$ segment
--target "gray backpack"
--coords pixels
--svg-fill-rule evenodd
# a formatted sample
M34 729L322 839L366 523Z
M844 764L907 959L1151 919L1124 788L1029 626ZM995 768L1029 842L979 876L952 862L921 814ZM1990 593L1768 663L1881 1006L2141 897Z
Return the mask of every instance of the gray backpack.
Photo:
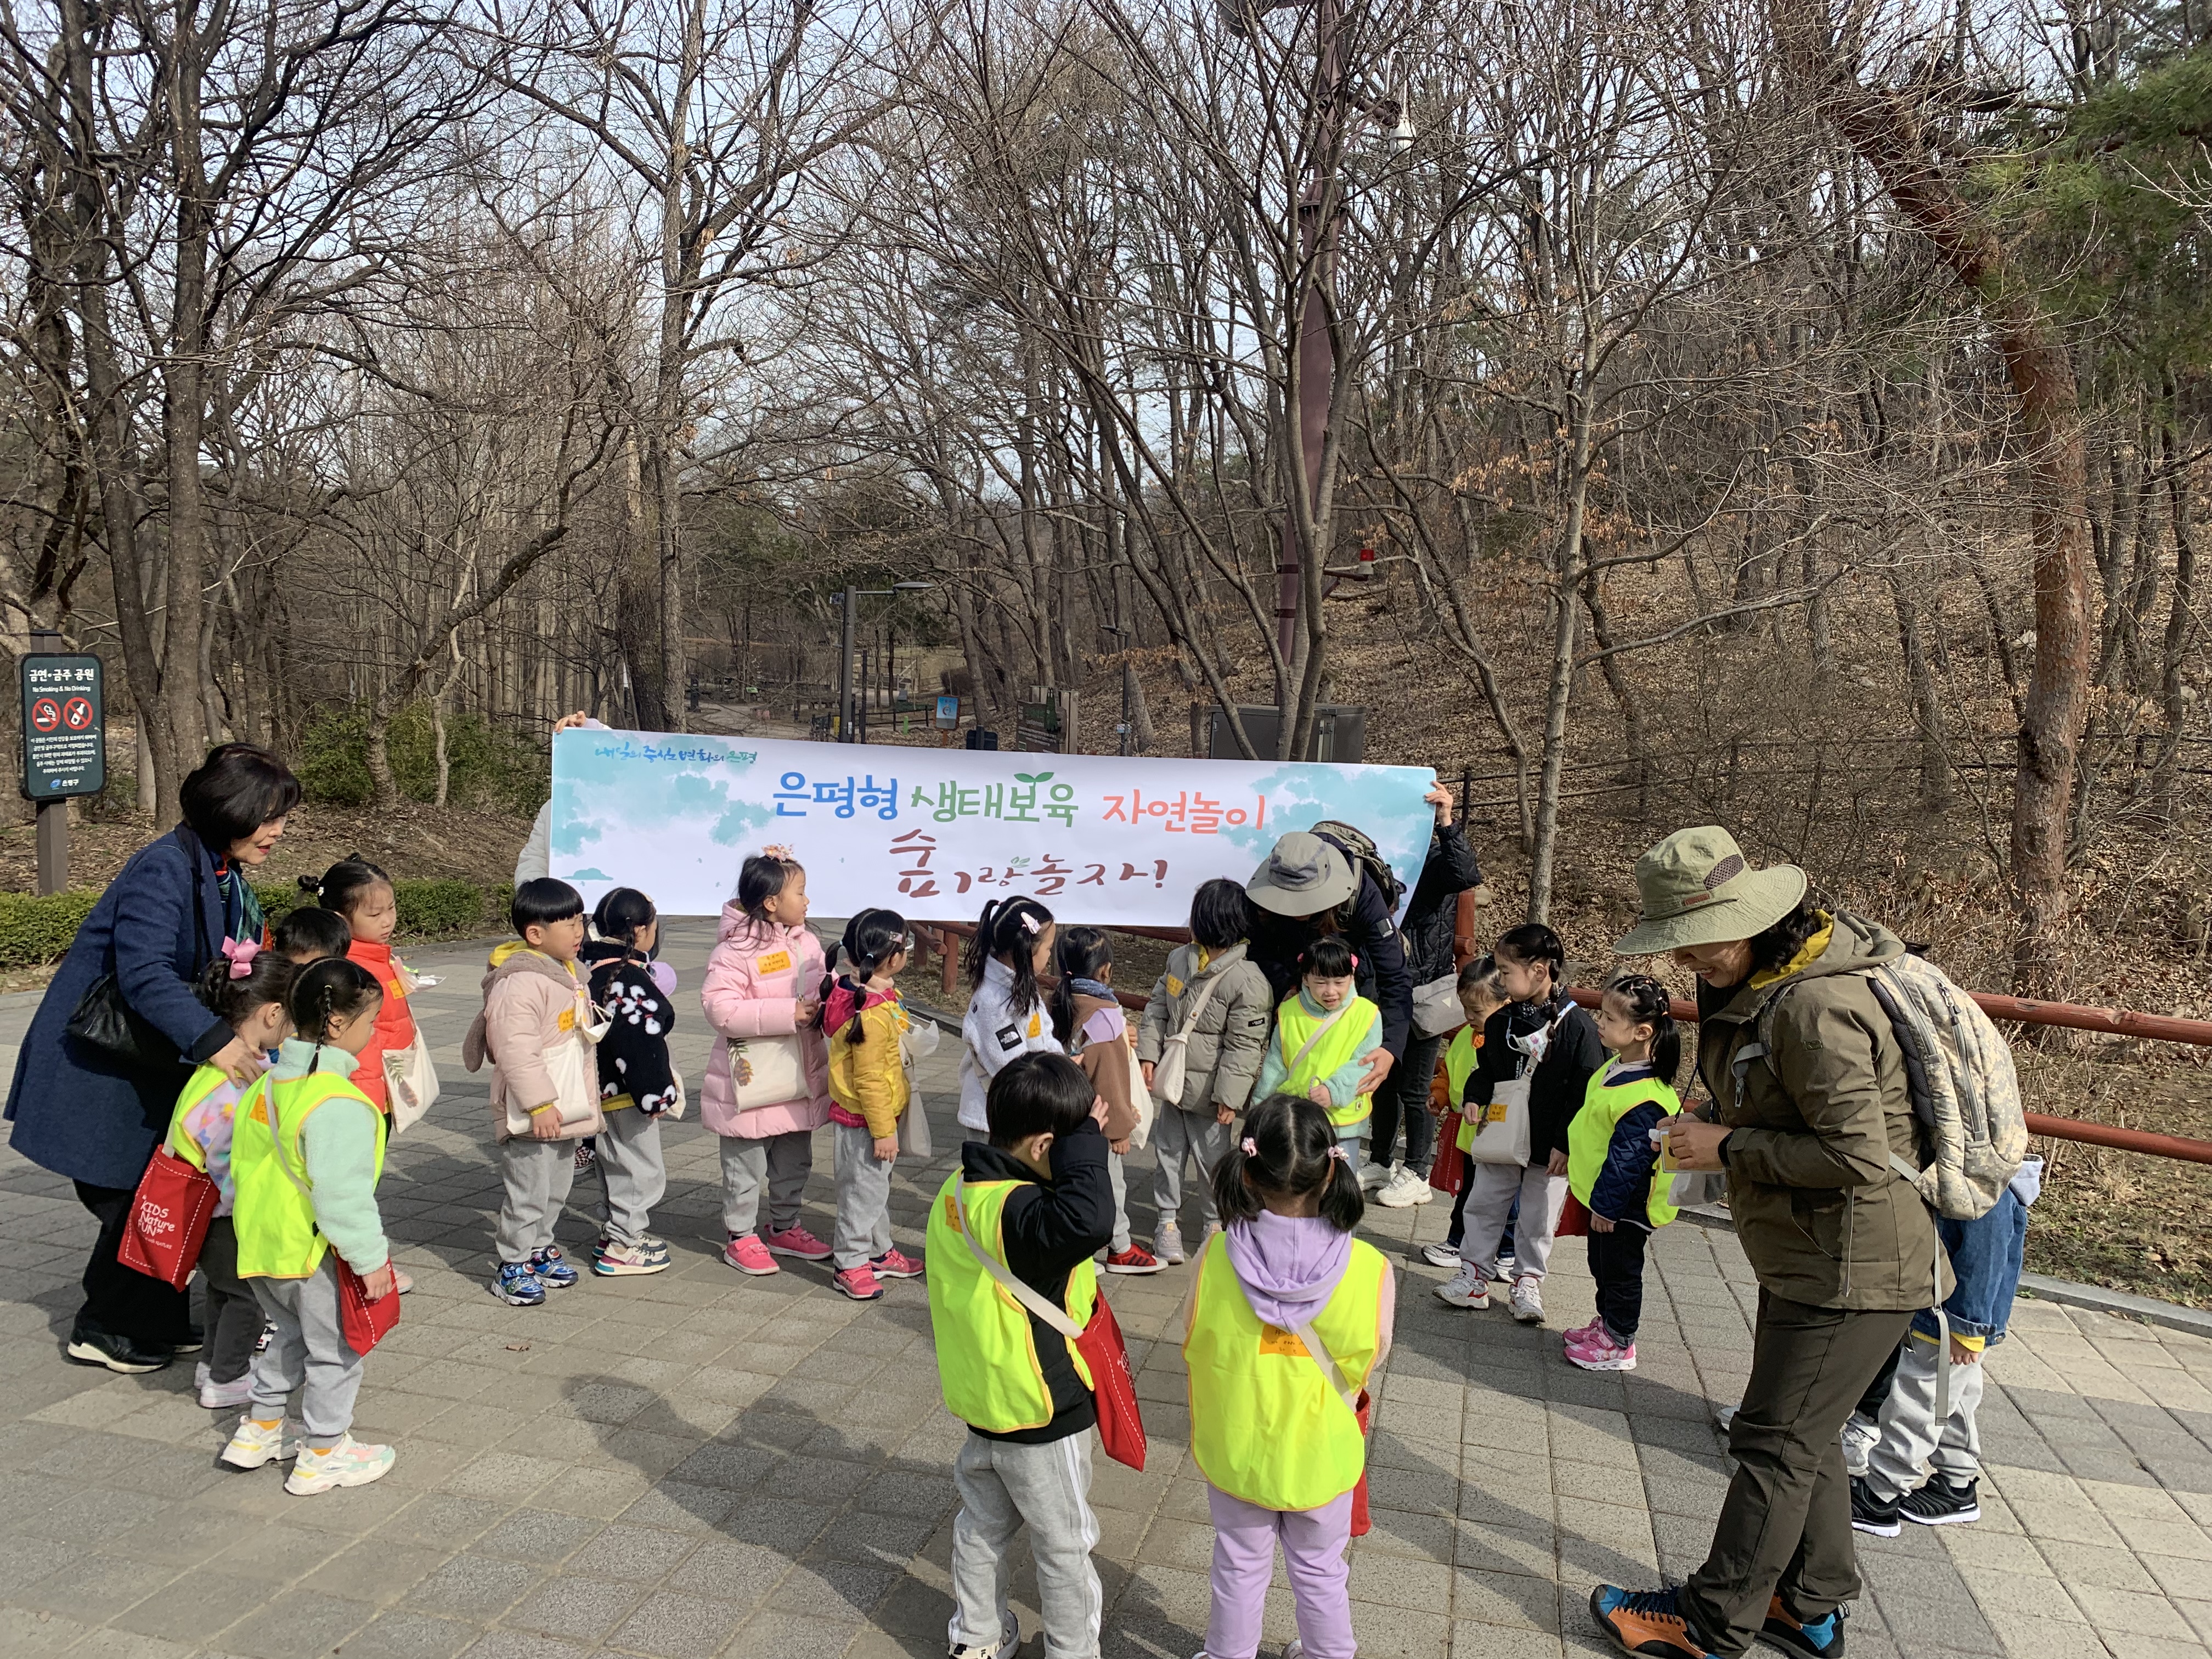
M2028 1133L2010 1045L1981 1007L1934 963L1909 954L1863 972L1896 1036L1906 1068L1911 1105L1935 1152L1924 1171L1892 1153L1891 1164L1938 1214L1958 1221L1979 1218L1995 1205L2027 1156ZM1753 1042L1743 1046L1735 1062L1739 1079L1750 1060L1771 1052L1775 1018L1787 988L1760 1012Z

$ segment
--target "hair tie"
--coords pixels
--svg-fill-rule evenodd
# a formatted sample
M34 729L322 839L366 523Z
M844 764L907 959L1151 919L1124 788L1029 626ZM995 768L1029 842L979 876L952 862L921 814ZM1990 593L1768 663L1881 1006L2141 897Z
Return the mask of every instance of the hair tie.
M1330 1146L1328 1155L1333 1160L1349 1164L1351 1158L1341 1142Z
M251 974L252 962L262 947L258 942L249 939L227 939L222 944L222 954L229 962L228 978L234 981L247 977Z
M1358 967L1359 962L1359 957L1355 954L1351 955L1351 964L1355 969Z
M788 844L771 843L763 846L761 854L763 857L779 863L787 863L794 861Z
M1242 1139L1241 1149L1246 1158L1255 1158L1259 1155L1255 1138L1248 1136Z

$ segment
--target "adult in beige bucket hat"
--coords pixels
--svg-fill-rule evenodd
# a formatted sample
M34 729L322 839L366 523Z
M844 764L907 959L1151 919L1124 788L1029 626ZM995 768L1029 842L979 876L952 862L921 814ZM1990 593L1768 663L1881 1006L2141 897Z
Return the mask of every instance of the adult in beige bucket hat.
M1642 903L1642 921L1614 946L1624 956L1649 955L1754 938L1796 909L1808 887L1803 871L1788 864L1754 869L1748 864L1731 834L1715 825L1677 830L1643 854L1634 871Z
M1358 990L1376 1002L1382 1012L1382 1045L1371 1057L1361 1092L1373 1092L1405 1051L1411 1028L1412 982L1405 951L1389 903L1375 881L1330 834L1326 822L1316 831L1293 831L1281 836L1245 888L1255 910L1248 957L1267 975L1278 1005L1297 989L1301 952L1323 933L1340 937L1354 953Z

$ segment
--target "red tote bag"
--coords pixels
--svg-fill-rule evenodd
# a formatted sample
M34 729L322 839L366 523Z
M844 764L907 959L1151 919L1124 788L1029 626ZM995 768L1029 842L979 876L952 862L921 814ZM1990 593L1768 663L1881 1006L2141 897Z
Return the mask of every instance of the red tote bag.
M199 1257L210 1224L220 1200L219 1188L207 1172L172 1152L166 1145L157 1148L137 1189L117 1256L121 1264L181 1290L187 1285Z
M333 1252L330 1252L339 1291L342 1335L356 1354L366 1355L399 1322L401 1299L396 1290L373 1302L366 1296L365 1279Z

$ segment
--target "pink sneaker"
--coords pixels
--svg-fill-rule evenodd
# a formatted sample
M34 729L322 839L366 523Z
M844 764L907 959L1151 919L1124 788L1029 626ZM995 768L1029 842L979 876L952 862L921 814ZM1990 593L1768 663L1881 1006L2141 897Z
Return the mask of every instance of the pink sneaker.
M1594 1317L1592 1321L1581 1327L1576 1328L1563 1334L1563 1345L1571 1347L1586 1340L1601 1331L1602 1328L1602 1317Z
M811 1261L827 1260L832 1254L831 1246L814 1236L800 1224L782 1231L767 1230L759 1235L769 1253Z
M922 1277L924 1271L923 1263L908 1256L895 1247L880 1257L875 1259L869 1264L877 1279L910 1279Z
M884 1295L884 1291L872 1267L866 1263L857 1267L837 1271L834 1276L835 1287L842 1293L856 1301L866 1302L880 1298Z
M1569 1363L1583 1370L1595 1371L1623 1371L1635 1370L1637 1360L1633 1342L1624 1346L1617 1345L1601 1328L1584 1342L1568 1344L1565 1356Z
M723 1258L726 1263L742 1273L753 1275L768 1275L781 1272L768 1249L756 1233L730 1237L723 1253Z

